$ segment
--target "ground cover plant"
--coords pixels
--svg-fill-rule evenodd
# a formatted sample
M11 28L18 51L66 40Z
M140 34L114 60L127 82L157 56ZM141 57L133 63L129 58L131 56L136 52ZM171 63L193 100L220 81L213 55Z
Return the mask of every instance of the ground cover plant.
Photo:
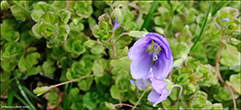
M1 37L0 42L1 60L0 77L1 109L5 109L9 110L13 108L30 109L56 109L159 109L211 109L215 110L220 109L240 109L241 97L240 54L241 50L240 23L241 19L240 14L241 9L240 5L240 1L161 1L123 1L107 0L57 1L52 0L40 1L13 1L1 1Z

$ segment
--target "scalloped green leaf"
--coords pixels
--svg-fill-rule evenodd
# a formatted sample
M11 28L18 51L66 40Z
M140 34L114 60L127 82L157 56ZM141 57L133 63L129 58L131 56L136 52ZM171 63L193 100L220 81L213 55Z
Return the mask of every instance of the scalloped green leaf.
M99 26L107 31L112 30L113 27L112 26L111 19L107 13L104 14L100 15L102 16L99 16L98 20L99 20L98 24Z
M105 48L101 45L97 45L93 47L92 47L90 51L91 51L91 53L95 54L99 54L103 53Z
M45 25L41 22L39 23L37 23L31 27L33 28L31 29L33 34L35 38L40 39L42 38L42 33L41 35L43 25Z
M119 76L116 80L115 83L118 88L119 92L127 92L129 89L130 84L129 79L123 76Z
M34 10L40 10L45 12L50 11L54 11L54 8L50 5L45 2L39 2L35 5Z
M87 91L89 90L93 81L93 77L88 77L88 78L81 80L78 82L78 86L80 90Z
M5 24L1 24L1 36L3 36L3 38L10 42L11 41L17 42L18 41L20 36L19 32L14 30L11 26Z
M77 15L84 18L87 18L92 14L93 10L91 3L92 5L92 1L87 1L89 0L85 1L77 1L73 4L72 5L73 9L75 10Z
M71 15L70 11L69 11L65 9L62 9L58 11L59 14L62 20L65 24L67 24L71 16ZM55 0L55 2L56 2L56 1Z
M120 58L116 60L115 59L111 60L110 64L115 67L115 66L118 67L119 67L125 70L129 70L130 68L131 60L127 57L129 56L125 56L125 57Z
M18 59L24 54L24 50L22 46L17 43L12 42L8 42L10 43L5 44L2 49L1 52L1 58L2 60L13 59L15 58Z
M60 22L60 18L59 15L53 12L47 12L43 14L40 19L43 23L52 24L52 25L57 24Z
M40 22L40 19L41 17L45 12L41 10L34 10L31 14L31 18L36 22Z

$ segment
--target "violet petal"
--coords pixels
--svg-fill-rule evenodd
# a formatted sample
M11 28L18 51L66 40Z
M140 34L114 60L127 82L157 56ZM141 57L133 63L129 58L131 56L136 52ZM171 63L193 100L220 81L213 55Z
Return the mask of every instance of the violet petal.
M154 77L159 80L161 80L165 79L171 70L172 69L173 61L173 57L171 56L172 57L168 60L164 57L164 53L162 52L161 52L158 57L158 60L157 61L153 61L153 65L152 66Z
M129 49L128 56L130 60L134 60L140 57L146 50L148 48L150 39L145 37L142 38L136 41L134 45Z
M152 88L158 93L161 94L163 90L164 88L165 90L165 86L168 84L164 81L158 80L153 77L154 78L151 78L152 83L151 84Z
M136 83L137 88L140 90L142 90L146 88L147 84L146 80L143 78L139 79L136 79L135 83Z
M156 102L160 96L160 94L159 94L153 89L152 89L148 96L148 101L152 102Z
M153 105L154 107L159 103L165 100L166 100L167 96L168 96L168 92L170 92L165 89L163 89L161 96L157 99Z
M134 60L131 62L131 66L130 68L131 74L133 78L134 79L138 79L145 78L148 74L150 70L151 60L152 62L151 58L152 60L152 55L151 55L147 52L145 53L143 53L139 58Z

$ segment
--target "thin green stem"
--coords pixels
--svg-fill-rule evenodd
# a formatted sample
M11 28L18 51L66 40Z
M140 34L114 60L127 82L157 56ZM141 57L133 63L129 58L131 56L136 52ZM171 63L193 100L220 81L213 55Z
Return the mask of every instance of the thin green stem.
M14 97L14 90L12 89L10 89L8 95L7 102L7 106L12 106L13 99ZM10 110L12 108L7 108L7 110Z
M208 9L206 13L205 18L203 22L203 24L199 35L193 46L191 48L191 52L199 40L201 36L206 25L207 19L212 6L213 1L211 1L209 5Z
M178 99L180 99L183 89L184 88L180 85L175 85L172 87L179 87L180 89Z
M63 100L63 107L64 109L68 109L68 101L66 97L67 97L67 93L68 85L67 83L65 86Z
M14 93L14 97L16 97L21 103L22 101L22 105L23 104L27 107L29 107L29 103L28 105L24 100L25 99L22 99L18 94L17 95L15 91Z
M144 91L134 106L131 110L134 110L137 106L141 100L142 98L148 90L149 90L153 87L150 86L150 87L144 90Z
M23 10L30 14L31 14L31 12L20 4L15 1L11 1L11 2Z
M153 13L155 10L158 4L158 1L156 0L154 0L150 9L148 13L142 26L140 30L143 30L144 27L145 29L148 25L152 17Z
M31 109L37 109L35 107L30 101L24 91L18 79L16 78L15 80L17 84L20 91L20 92L29 105L30 105ZM16 75L17 77L16 71L15 69L13 72L15 77Z
M85 78L94 76L96 74L92 74L84 77L82 77L75 79L71 80L61 83L54 85L49 86L49 91L52 87L53 88L63 85L73 82L79 81L80 79L84 79Z

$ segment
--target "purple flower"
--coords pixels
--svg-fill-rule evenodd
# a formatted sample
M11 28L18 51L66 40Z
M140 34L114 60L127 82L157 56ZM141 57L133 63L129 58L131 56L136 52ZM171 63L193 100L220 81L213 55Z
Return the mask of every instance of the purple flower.
M223 21L229 21L229 18L225 18L223 19L221 20Z
M167 82L156 79L153 77L151 77L150 80L151 85L153 89L151 91L148 96L148 101L153 102L154 102L153 106L155 107L156 105L164 100L166 100L166 99L169 94L169 92L165 87L167 84Z
M137 78L135 82L138 89L141 90L145 89L148 84L147 84L146 80L148 80L149 82L150 77L153 77L152 68L150 68L149 75L147 77L139 79L138 80Z
M173 56L172 58L170 47L169 49L169 44L166 39L162 36L156 33L148 33L145 37L141 38L135 42L135 43L130 49L128 53L128 56L131 61L132 59L131 67L130 69L132 77L135 79L141 79L147 77L149 74L150 69L152 63L153 75L156 79L162 80L166 78L172 68L173 60Z
M117 23L117 21L116 19L113 23L112 21L113 29L114 30L119 27L120 24Z
M164 81L160 80L157 79L153 77L153 72L151 67L149 74L146 78L138 79L136 81L136 85L138 89L142 90L147 86L146 79L149 81L153 89L151 91L148 96L148 100L151 102L154 102L153 106L155 107L156 105L164 100L166 100L167 97L169 93L169 91L164 87L167 86L168 83Z

